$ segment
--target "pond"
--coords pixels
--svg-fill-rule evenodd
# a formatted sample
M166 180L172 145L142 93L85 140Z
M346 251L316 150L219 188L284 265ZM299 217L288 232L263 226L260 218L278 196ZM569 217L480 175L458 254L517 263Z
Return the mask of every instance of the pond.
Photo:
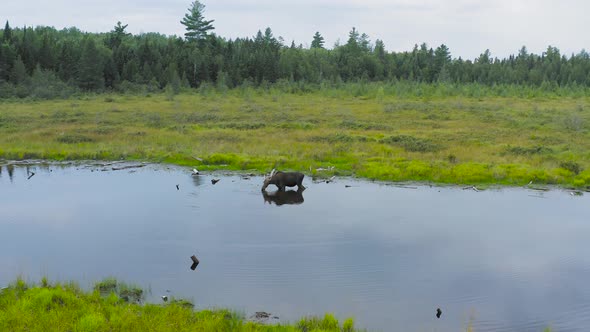
M261 193L262 177L213 173L191 176L190 169L164 165L150 165L125 169L124 164L101 165L91 164L8 166L6 161L0 171L0 288L20 276L35 282L45 276L54 281L75 281L86 287L108 276L147 288L149 302L161 303L161 295L192 299L197 308L227 307L249 316L258 311L267 311L287 322L306 316L333 312L338 318L355 317L356 326L378 331L464 331L469 324L477 331L541 331L548 326L557 331L590 331L590 201L587 195L578 196L564 190L539 191L517 188L478 191L454 187L398 186L351 179L337 179L331 183L303 180L307 189L300 195L291 192L284 197L266 197ZM194 271L190 269L192 254L201 261ZM443 310L439 320L435 315L438 306Z

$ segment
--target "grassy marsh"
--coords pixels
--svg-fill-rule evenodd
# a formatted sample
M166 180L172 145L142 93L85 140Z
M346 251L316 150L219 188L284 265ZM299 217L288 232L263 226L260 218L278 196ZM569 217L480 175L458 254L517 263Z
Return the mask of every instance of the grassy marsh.
M248 321L242 315L226 310L206 310L194 311L189 302L182 300L172 300L162 305L152 304L138 304L125 298L124 289L117 289L117 280L107 280L96 285L94 291L84 291L76 283L51 284L45 279L37 286L26 283L19 279L7 288L0 290L0 331L7 331L169 331L340 331L355 332L353 319L347 319L342 324L330 313L321 318L310 317L293 324L266 325ZM114 287L107 293L103 288Z
M335 167L324 175L353 175L366 178L391 181L429 181L438 183L523 185L531 182L585 188L590 185L590 98L583 96L558 96L554 94L527 96L500 96L485 94L393 94L377 88L358 95L339 90L298 93L287 93L274 89L245 88L220 92L208 90L177 95L87 95L75 99L43 101L0 101L0 159L120 159L156 161L197 167L204 170L215 169L265 171L275 168L300 170L315 176L317 168Z

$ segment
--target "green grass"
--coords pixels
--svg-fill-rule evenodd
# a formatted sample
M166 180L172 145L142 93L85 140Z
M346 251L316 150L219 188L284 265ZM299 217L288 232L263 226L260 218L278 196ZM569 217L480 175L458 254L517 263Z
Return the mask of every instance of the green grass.
M382 87L372 85L362 86L353 85L302 93L286 93L274 88L265 89L239 88L223 92L207 91L170 96L165 94L136 96L128 95L89 95L67 100L35 101L0 101L0 159L65 159L141 160L193 166L203 170L225 169L265 172L274 168L298 170L317 176L315 169L334 166L334 170L321 175L349 175L388 181L426 181L435 183L521 185L531 182L581 188L590 187L590 97L577 94L565 95L505 87L506 93L498 93L497 88L479 89L472 86L448 88L431 85L405 86L399 84Z
M106 280L95 285L94 291L84 291L74 283L50 285L45 278L39 286L30 285L19 279L5 289L0 291L0 331L90 331L94 332L105 331L355 331L353 319L347 319L341 325L332 314L327 314L322 318L313 317L305 318L294 324L265 325L247 321L242 315L226 310L193 310L191 302L180 300L174 300L162 305L150 304L140 304L126 300L123 289L119 287L120 283L113 279ZM110 287L112 291L106 292L101 291Z

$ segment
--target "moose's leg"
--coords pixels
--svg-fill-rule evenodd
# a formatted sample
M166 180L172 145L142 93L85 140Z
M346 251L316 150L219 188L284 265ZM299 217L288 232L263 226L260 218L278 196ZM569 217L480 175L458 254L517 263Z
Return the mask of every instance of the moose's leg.
M302 183L303 179L303 177L301 177L298 181L297 185L298 187L298 191L302 191L306 189L306 187L304 187Z

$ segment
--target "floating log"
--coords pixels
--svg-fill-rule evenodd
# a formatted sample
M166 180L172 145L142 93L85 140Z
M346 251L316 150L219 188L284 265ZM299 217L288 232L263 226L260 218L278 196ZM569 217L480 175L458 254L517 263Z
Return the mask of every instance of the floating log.
M528 189L538 191L544 191L546 192L550 190L548 188L534 187L528 187Z
M194 254L193 256L192 254L191 259L193 262L193 263L190 268L190 269L194 271L198 265L199 263L199 261Z
M129 169L135 168L139 168L147 166L144 164L140 164L142 165L131 165L119 167L112 167L112 169L113 171Z
M418 187L414 186L398 185L392 185L395 187L406 189L418 189Z
M540 198L544 199L548 197L546 197L537 195L528 195L529 197Z

